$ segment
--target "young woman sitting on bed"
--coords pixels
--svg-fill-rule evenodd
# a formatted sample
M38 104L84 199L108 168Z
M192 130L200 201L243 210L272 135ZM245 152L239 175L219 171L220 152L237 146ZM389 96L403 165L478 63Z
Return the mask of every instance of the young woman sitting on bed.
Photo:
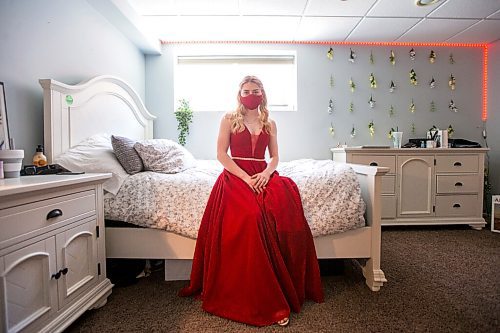
M289 323L290 311L299 312L305 299L322 302L323 296L319 268L311 232L304 216L301 200L296 184L289 178L280 176L275 170L279 161L276 123L269 118L266 94L261 81L253 76L246 76L240 84L237 98L238 106L235 112L225 115L221 121L217 146L217 158L225 168L213 188L206 207L198 234L191 275L190 285L179 292L181 296L201 295L204 310L215 315L251 325L262 326L274 324L285 326ZM266 162L264 158L266 147L269 151L270 161ZM231 151L231 158L228 154L228 147Z

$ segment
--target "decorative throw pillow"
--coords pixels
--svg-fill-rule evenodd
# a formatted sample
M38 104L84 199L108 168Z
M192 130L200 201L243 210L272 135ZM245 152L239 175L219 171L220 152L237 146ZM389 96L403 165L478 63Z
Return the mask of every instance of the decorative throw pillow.
M136 174L144 169L143 163L140 157L137 152L134 148L135 141L125 137L118 136L112 135L111 140L113 150L118 160L128 174Z
M166 173L177 173L195 166L196 161L192 154L186 149L177 143L167 139L151 139L138 142L134 145L134 147L143 161L145 170Z
M109 134L98 134L85 139L54 159L54 163L58 163L65 168L71 171L93 173L111 173L112 177L103 183L103 189L108 192L116 195L125 180L129 176L118 161L113 151Z

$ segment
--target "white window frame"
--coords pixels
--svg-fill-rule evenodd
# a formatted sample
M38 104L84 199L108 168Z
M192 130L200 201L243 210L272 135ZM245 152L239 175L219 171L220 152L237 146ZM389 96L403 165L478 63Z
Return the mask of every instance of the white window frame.
M221 111L227 112L234 110L237 104L236 98L240 81L246 75L255 75L262 80L268 100L268 107L270 111L297 111L297 55L295 50L275 50L224 52L218 50L211 52L197 52L181 50L174 54L174 103L176 108L180 99L185 99L189 101L194 112ZM186 64L205 66L211 63L215 66L211 68L207 68L206 72L202 67L195 70L193 66L189 69L179 67ZM217 69L225 68L231 66L235 69L222 76L214 73L220 73ZM275 74L270 74L274 71L269 70L269 66L284 66L275 68ZM186 80L180 81L181 76Z

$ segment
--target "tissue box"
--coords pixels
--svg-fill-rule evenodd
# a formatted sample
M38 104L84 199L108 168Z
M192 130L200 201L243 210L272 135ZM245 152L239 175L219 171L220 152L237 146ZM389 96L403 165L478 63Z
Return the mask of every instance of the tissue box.
M15 178L20 177L20 172L22 167L22 163L24 156L24 150L0 150L0 159L3 163L4 178Z

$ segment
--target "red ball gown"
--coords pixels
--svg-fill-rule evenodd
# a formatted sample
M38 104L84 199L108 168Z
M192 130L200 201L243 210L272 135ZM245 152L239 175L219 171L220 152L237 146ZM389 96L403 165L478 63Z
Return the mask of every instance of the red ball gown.
M273 173L264 191L258 195L240 178L224 170L218 178L212 190L203 216L198 234L189 286L180 291L181 296L197 295L201 297L203 310L215 315L255 326L263 326L270 325L290 315L290 311L299 312L305 299L322 302L323 296L319 268L311 232L304 215L298 188L290 178L280 176L277 172ZM251 135L246 127L242 132L231 134L230 141L231 155L236 164L250 175L261 172L268 166L264 159L265 151L269 143L270 136L262 130L260 135ZM250 158L254 160L237 159Z

